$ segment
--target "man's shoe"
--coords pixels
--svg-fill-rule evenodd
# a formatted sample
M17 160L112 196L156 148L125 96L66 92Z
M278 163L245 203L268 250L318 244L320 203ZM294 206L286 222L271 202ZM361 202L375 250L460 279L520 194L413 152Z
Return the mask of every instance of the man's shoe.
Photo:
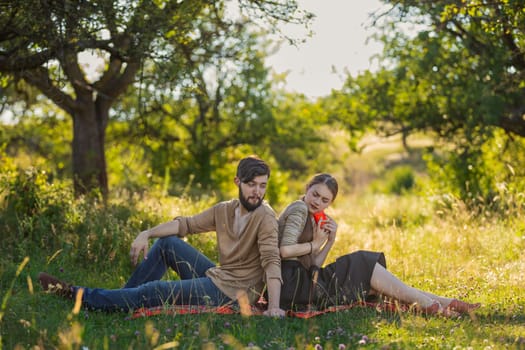
M73 299L74 293L71 285L51 275L44 272L40 272L38 276L39 281L44 291L56 294L62 297L69 299Z

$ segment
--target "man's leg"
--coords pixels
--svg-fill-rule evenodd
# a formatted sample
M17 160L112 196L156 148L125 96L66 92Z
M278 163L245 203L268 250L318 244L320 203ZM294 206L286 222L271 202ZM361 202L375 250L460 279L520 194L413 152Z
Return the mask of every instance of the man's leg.
M112 290L94 288L74 287L75 294L80 288L84 289L82 301L85 307L92 309L108 311L127 311L136 309L142 307L153 307L165 305L190 305L213 306L224 305L232 300L221 292L207 276L201 278L172 281L153 281L143 284L138 287Z
M157 240L148 252L147 259L144 259L135 270L126 284L123 288L130 288L137 287L144 283L161 279L164 275L168 267L171 267L179 276L181 280L204 277L207 270L216 265L196 249L177 236L168 236Z

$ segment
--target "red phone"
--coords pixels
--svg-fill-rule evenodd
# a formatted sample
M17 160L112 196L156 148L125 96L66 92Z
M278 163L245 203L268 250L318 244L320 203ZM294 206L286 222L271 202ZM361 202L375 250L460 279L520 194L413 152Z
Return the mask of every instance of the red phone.
M320 211L315 213L314 212L313 216L316 223L317 224L318 224L320 220L324 220L323 221L321 225L321 229L323 227L326 222L327 218L326 213L325 215L324 211Z

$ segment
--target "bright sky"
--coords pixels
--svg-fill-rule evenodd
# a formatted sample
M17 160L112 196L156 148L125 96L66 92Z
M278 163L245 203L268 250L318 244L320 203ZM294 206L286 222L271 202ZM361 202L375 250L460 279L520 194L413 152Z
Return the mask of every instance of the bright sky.
M382 46L373 40L366 44L366 39L373 34L373 28L369 28L371 20L369 14L381 8L383 4L378 0L297 0L300 7L316 14L312 27L313 35L306 42L295 47L285 43L278 52L267 60L268 64L278 73L288 72L286 90L302 93L310 97L327 96L333 88L340 88L344 81L345 69L354 76L361 71L374 68L370 61L370 56L381 52ZM301 35L305 33L304 29L295 28L295 32ZM332 67L336 69L337 73L333 73Z

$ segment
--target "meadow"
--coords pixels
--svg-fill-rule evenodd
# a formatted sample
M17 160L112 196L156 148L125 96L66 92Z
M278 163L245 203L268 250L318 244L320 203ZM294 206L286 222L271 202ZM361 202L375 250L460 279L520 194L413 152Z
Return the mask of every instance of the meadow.
M0 262L0 292L1 296L0 331L2 349L334 349L525 349L525 223L523 210L509 199L496 210L489 204L473 209L453 197L417 190L396 194L377 191L344 192L328 212L339 222L337 243L327 260L358 249L384 251L388 269L409 285L444 296L461 298L483 304L474 314L452 319L405 312L380 311L373 308L356 308L305 319L289 317L282 319L267 318L262 316L222 315L207 313L195 315L162 315L131 319L130 314L96 312L75 308L73 302L42 292L36 277L39 271L47 271L75 284L116 289L123 285L131 270L127 254L131 242L139 231L179 214L184 215L200 211L218 200L213 195L169 197L153 193L136 194L123 192L115 195L104 205L95 199L74 199L67 187L46 183L40 173L16 174L4 192L1 216L2 244ZM213 232L190 237L190 241L211 257L215 257ZM275 205L277 212L283 207ZM289 193L293 197L301 193Z

